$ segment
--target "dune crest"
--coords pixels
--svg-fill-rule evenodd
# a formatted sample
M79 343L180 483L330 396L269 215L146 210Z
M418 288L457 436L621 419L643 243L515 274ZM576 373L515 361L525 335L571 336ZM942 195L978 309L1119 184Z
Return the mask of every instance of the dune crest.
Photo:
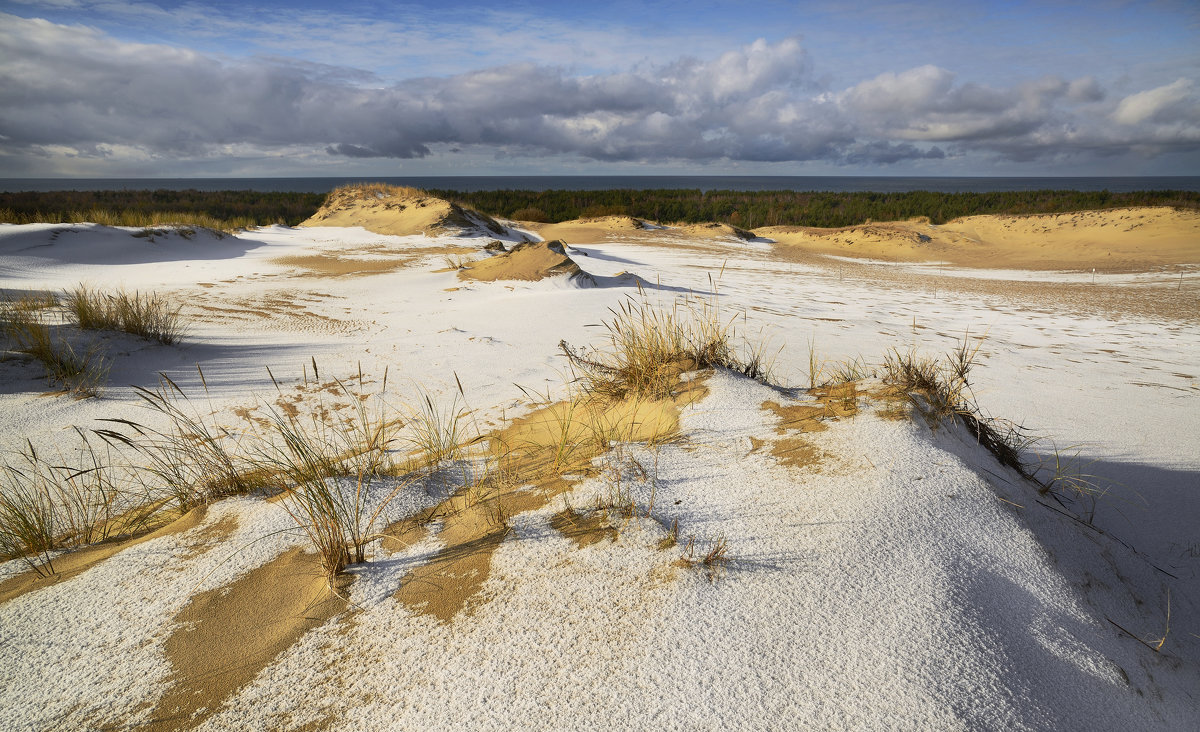
M331 192L320 210L299 226L360 226L377 234L405 236L418 234L464 236L489 235L508 235L508 231L488 215L462 208L457 204L432 196L413 188L373 184L342 187Z

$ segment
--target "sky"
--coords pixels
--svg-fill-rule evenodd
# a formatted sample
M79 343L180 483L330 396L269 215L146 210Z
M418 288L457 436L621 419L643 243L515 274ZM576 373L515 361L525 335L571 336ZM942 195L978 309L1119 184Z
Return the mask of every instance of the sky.
M0 0L0 177L223 177L498 175L1200 175L1200 4L1193 0L994 2L951 0L876 3L701 0L655 2L368 2Z

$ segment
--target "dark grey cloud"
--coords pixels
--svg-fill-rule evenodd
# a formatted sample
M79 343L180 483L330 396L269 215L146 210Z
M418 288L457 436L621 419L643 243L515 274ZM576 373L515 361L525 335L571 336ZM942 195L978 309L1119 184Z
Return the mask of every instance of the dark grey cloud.
M386 86L365 72L275 58L230 60L165 46L124 43L88 28L3 16L0 21L0 165L14 169L31 156L141 155L150 158L213 158L236 150L321 152L347 158L422 158L436 150L472 146L518 156L566 155L601 161L825 161L839 164L876 165L976 154L1020 161L1074 154L1096 156L1200 149L1200 90L1188 79L1114 100L1095 79L1043 78L1004 88L959 82L953 72L932 65L881 75L840 91L822 91L814 84L811 61L798 39L757 43L707 59L688 58L622 73L583 75L552 66L518 63L443 77L414 78Z

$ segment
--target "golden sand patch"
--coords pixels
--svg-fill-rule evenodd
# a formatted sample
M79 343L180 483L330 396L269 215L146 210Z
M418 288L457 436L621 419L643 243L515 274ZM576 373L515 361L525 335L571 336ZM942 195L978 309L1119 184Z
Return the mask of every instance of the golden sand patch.
M590 461L607 450L613 441L660 442L678 434L679 410L706 394L702 378L680 383L677 393L670 399L652 401L629 398L616 402L595 398L557 403L540 408L487 437L493 468L475 484L461 489L440 505L385 530L396 548L410 546L421 538L426 526L435 519L443 520L437 538L445 545L427 562L417 567L404 577L395 595L408 609L448 622L461 613L469 614L481 599L478 595L491 571L491 558L509 531L507 523L512 516L546 506L551 500L572 489L576 482L562 477L569 474L585 476L596 472Z
M1043 270L1097 270L1103 272L1146 271L1171 265L1200 263L1200 212L1162 207L1146 207L1043 215L1015 216L984 215L961 218L936 227L923 220L877 223L830 229L807 227L767 227L756 230L756 234L776 240L775 254L788 259L794 252L826 254L900 262L943 262L962 267Z
M825 418L826 411L823 405L798 405L782 406L773 400L767 400L760 405L762 409L773 412L777 418L776 433L782 435L792 431L815 432L827 429L821 420Z
M819 464L826 455L800 435L827 430L825 419L851 417L858 412L858 392L856 382L846 382L808 390L808 394L816 398L820 404L801 404L784 406L772 400L766 400L761 405L762 409L773 413L778 420L775 427L776 438L768 440L751 437L752 453L770 444L770 454L782 464L794 467L809 467Z
M554 276L564 276L569 277L586 276L578 266L566 253L563 241L555 241L516 244L510 251L498 253L486 259L467 264L457 272L460 279L484 281L511 280L535 281Z
M166 642L166 653L173 669L172 683L143 730L172 730L193 727L218 710L223 702L305 634L345 610L344 585L332 593L316 556L296 547L224 587L198 594L174 619L179 625Z
M522 223L523 227L535 231L546 240L559 239L574 243L600 243L605 242L615 235L626 236L646 231L644 222L628 216L608 216L571 220L552 224Z
M46 577L31 569L0 581L0 604L32 592L72 578L129 547L160 537L181 533L200 525L206 514L207 506L200 506L181 516L177 510L164 510L152 517L148 526L140 536L111 539L77 549L53 559L53 575ZM197 546L195 542L189 546Z

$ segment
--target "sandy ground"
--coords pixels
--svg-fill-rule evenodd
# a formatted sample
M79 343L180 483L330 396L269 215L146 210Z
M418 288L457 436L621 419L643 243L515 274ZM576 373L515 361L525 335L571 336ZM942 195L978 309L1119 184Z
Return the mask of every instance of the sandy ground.
M1200 212L1157 208L1138 208L1019 217L1007 216L976 216L957 219L940 226L917 221L869 224L841 229L820 229L797 227L767 227L755 230L755 234L807 252L899 262L944 262L958 267L1041 270L1096 270L1100 272L1139 272L1153 269L1195 264L1200 258Z
M76 553L57 582L32 581L18 562L0 564L0 724L16 730L138 724L177 728L763 728L787 719L815 727L1189 729L1200 714L1200 479L1199 264L1195 215L1139 210L1018 221L972 217L928 234L937 254L919 259L862 233L758 232L759 239L643 227L622 220L537 227L539 236L565 239L563 253L530 247L535 267L483 247L498 237L512 248L522 233L423 236L408 223L404 237L338 226L271 227L233 237L166 235L149 242L130 231L87 226L0 226L0 288L62 289L80 282L168 292L182 301L191 327L180 346L160 346L129 336L96 336L113 361L104 397L78 401L49 391L38 365L12 356L0 362L0 447L16 451L27 438L47 451L103 418L149 419L133 389L166 374L236 432L251 429L256 408L337 409L346 400L328 380L362 373L378 389L386 368L392 402L461 404L479 431L505 429L509 445L540 445L569 419L562 408L542 408L566 394L570 370L557 344L603 344L602 322L630 298L667 307L698 292L749 338L772 344L775 389L727 372L688 375L698 389L674 406L633 405L579 422L640 426L609 451L583 452L567 473L473 503L449 495L461 464L400 492L382 523L408 527L376 545L336 596L328 594L305 538L280 504L249 496L217 502L137 542ZM944 352L965 336L981 346L972 382L982 407L1045 438L1030 450L1052 460L1055 448L1103 489L1104 496L1052 499L998 463L960 430L911 418L869 380L839 395L808 391L810 363L829 373L854 358L865 369L891 348ZM447 258L496 274L484 281L467 278ZM1089 261L1122 261L1092 281ZM897 238L926 231L927 224L897 224ZM634 512L592 510L597 503L635 506ZM561 270L567 256L589 280ZM511 472L536 474L530 457ZM723 545L723 561L701 561Z

